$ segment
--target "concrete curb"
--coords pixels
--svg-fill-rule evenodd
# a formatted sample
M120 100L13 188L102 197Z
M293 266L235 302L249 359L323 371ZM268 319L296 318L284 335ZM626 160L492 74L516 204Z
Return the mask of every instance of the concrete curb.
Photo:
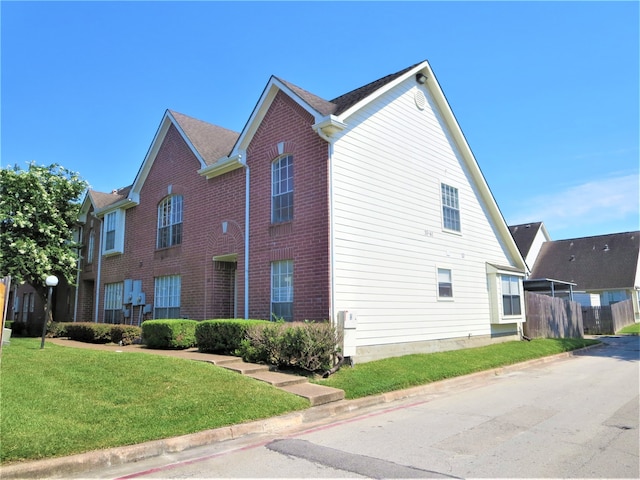
M196 447L255 434L273 434L348 413L355 413L366 408L419 396L431 395L459 388L479 385L482 380L539 365L567 358L604 345L604 343L576 350L493 369L431 383L424 385L353 400L342 400L271 418L175 437L147 442L140 444L88 452L64 457L12 464L0 467L0 478L7 479L63 478L71 474L76 474L93 469L108 467L141 460L169 453L179 452Z

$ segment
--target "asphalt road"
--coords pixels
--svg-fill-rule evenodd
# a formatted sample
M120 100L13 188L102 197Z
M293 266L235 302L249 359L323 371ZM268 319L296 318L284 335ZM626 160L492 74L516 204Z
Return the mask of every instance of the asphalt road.
M606 346L590 349L579 355L499 375L451 390L361 410L356 416L335 417L305 430L291 430L276 436L251 436L105 469L83 472L74 478L468 478L640 478L638 421L639 417L640 339L636 337L605 337Z

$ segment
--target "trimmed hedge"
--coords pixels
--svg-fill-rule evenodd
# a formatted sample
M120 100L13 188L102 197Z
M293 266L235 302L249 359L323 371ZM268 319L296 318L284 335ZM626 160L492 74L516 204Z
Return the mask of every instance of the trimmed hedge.
M163 319L161 320L149 320L142 323L142 334L143 342L148 348L167 349L185 349L195 346L196 342L195 332L196 326L199 322L195 320L175 319Z
M273 322L262 320L230 319L213 319L199 322L195 329L196 341L199 351L209 353L238 355L237 351L240 347L242 342L246 337L248 328L257 325L267 325Z
M254 325L248 329L246 338L238 350L244 361L253 362L262 362L285 368L300 368L309 372L327 371L331 369L336 362L338 347L342 342L341 335L330 322L296 322L292 323L270 322L266 325Z
M67 337L72 340L90 343L121 343L123 345L129 345L135 343L141 336L141 328L136 326L117 324L108 324L85 322L52 322L48 328L48 335L54 337Z

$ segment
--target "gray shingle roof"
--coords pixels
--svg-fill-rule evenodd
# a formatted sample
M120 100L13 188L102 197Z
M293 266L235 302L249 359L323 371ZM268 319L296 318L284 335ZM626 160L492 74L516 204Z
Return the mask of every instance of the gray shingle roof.
M95 210L100 210L116 203L119 201L127 198L132 186L130 184L129 186L114 190L110 193L106 193L93 190L89 190L88 192L91 197Z
M231 151L235 143L239 136L239 133L205 122L171 110L169 111L185 134L199 153L207 165L211 165L219 159L228 155Z
M519 225L509 226L509 229L523 258L526 258L530 250L537 233L542 225L542 222L535 222Z
M635 283L637 266L640 253L640 231L630 232L555 241L544 243L537 259L530 278L534 279L545 278L550 278L577 283L576 290L604 290L633 288Z

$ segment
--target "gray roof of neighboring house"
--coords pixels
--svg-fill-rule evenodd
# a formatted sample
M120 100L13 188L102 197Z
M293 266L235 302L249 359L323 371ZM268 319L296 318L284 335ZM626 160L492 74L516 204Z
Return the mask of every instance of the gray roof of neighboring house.
M535 222L519 225L509 226L509 229L523 258L526 258L530 250L537 233L542 225L542 222Z
M635 287L637 269L640 252L640 231L629 232L545 242L539 254L530 277L531 279L550 278L572 282L577 284L575 290L584 290L588 291L599 290L626 289Z
M110 193L106 193L93 190L89 190L88 192L91 197L95 210L100 210L109 206L121 200L126 199L130 191L132 186L129 186L114 190Z
M239 136L239 133L205 122L171 110L169 110L170 113L177 122L182 130L199 153L207 165L211 165L219 159L228 155L231 151L235 143Z

